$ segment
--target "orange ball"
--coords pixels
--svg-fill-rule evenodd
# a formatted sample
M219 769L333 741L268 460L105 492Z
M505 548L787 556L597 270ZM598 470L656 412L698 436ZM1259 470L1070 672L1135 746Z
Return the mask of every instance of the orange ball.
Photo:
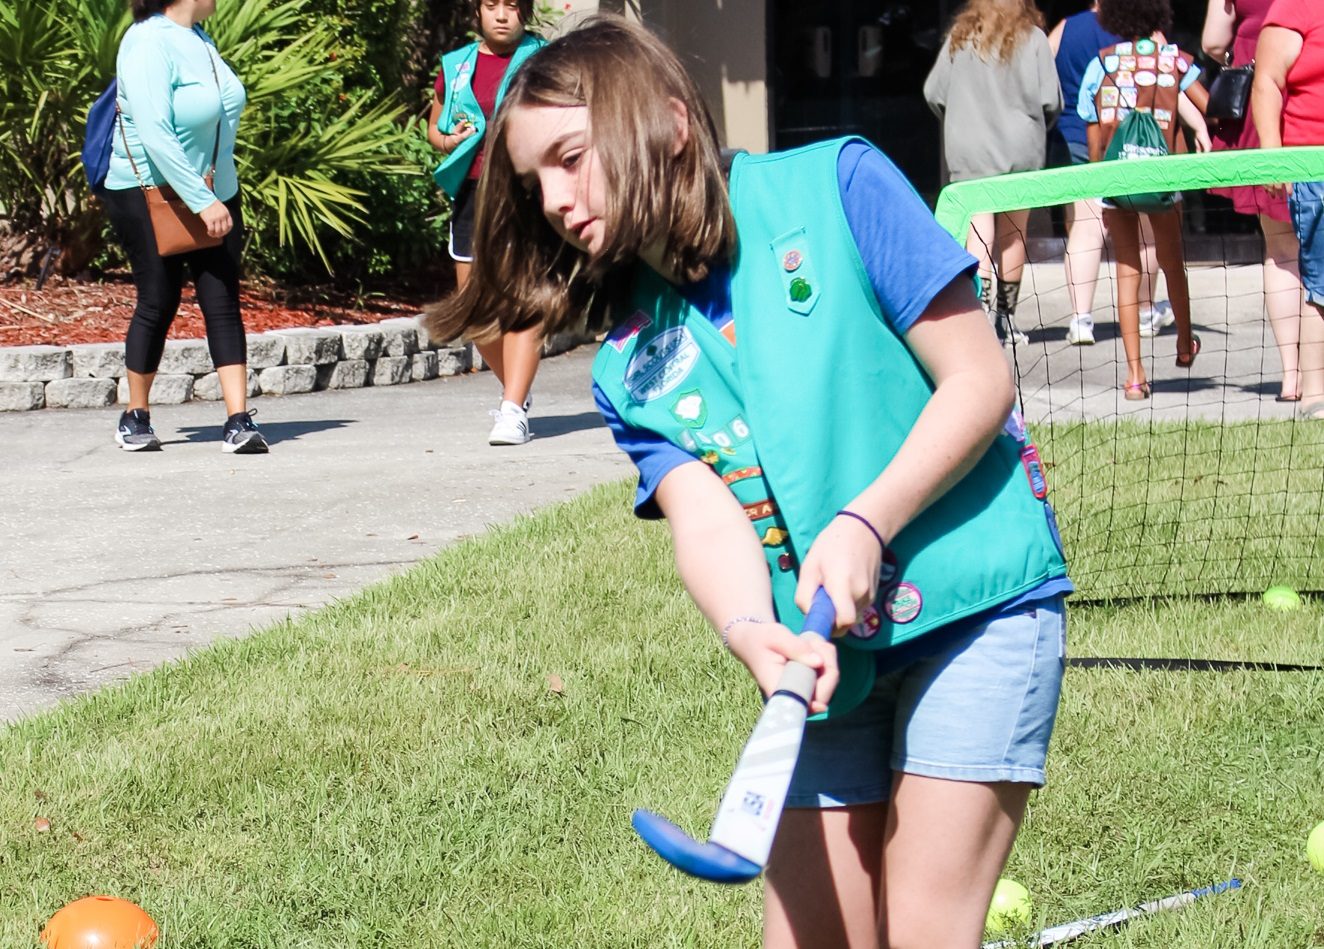
M40 934L41 941L53 949L150 949L156 944L159 934L157 925L142 908L129 901L109 896L100 895L86 897L68 904L54 914Z

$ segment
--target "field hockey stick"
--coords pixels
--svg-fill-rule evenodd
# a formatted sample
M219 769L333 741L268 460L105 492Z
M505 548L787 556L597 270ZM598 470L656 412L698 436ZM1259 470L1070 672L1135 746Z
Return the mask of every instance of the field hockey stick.
M641 838L661 857L679 870L696 877L719 883L743 883L758 877L766 865L800 748L809 707L818 673L804 663L788 662L775 690L768 700L744 748L720 804L706 844L694 840L674 823L655 813L641 809L635 811L630 822ZM835 620L835 611L825 591L819 587L801 631L814 632L828 640Z
M1200 898L1239 889L1242 884L1240 879L1233 878L1207 887L1188 891L1136 906L1077 920L1042 930L1025 941L1007 940L983 943L982 949L1023 949L1027 946L1044 947L1071 941L1086 933L1106 928L1117 927L1136 917L1182 908Z

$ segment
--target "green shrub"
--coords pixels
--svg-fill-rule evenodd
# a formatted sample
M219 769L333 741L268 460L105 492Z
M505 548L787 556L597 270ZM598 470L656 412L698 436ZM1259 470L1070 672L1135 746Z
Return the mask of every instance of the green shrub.
M236 150L250 231L249 258L257 268L302 275L331 269L333 259L347 252L343 245L374 246L367 207L380 219L379 191L391 190L418 198L424 218L437 210L416 144L419 132L408 123L401 95L347 83L352 75L366 82L362 59L340 55L342 23L318 14L314 0L227 0L207 25L221 52L245 82L249 97ZM62 248L61 269L76 273L98 254L101 242L100 217L90 202L79 159L86 109L112 76L118 41L129 21L123 0L0 0L0 274L33 273L49 245ZM415 0L380 0L388 5L409 6ZM393 189L382 183L393 179L408 183ZM343 238L339 254L331 237Z

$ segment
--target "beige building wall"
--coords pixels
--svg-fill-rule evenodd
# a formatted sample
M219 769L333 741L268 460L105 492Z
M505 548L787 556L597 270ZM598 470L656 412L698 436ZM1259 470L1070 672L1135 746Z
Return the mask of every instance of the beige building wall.
M761 154L769 149L770 110L767 83L768 37L765 0L570 0L570 18L599 10L621 13L646 24L675 49L699 86L713 114L723 145Z

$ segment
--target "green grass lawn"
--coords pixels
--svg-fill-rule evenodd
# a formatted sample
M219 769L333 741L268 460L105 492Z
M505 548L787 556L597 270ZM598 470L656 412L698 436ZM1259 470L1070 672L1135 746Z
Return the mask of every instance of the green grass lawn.
M327 609L232 642L0 730L0 947L33 947L39 925L69 899L102 891L134 899L161 923L164 947L755 946L759 937L760 887L722 888L685 879L648 853L628 825L633 807L655 807L701 836L759 704L745 674L717 646L674 578L665 528L629 517L629 486L616 484L449 550L402 576ZM1324 817L1324 676L1308 673L1190 673L1071 669L1068 674L1046 789L1036 794L1007 873L1033 892L1037 924L1052 924L1239 875L1245 889L1078 944L1189 949L1324 945L1324 880L1304 860L1305 834ZM1320 598L1293 613L1271 613L1245 597L1191 597L1085 606L1070 615L1074 655L1194 656L1324 664ZM1053 490L1071 497L1062 475L1071 462L1058 461Z

